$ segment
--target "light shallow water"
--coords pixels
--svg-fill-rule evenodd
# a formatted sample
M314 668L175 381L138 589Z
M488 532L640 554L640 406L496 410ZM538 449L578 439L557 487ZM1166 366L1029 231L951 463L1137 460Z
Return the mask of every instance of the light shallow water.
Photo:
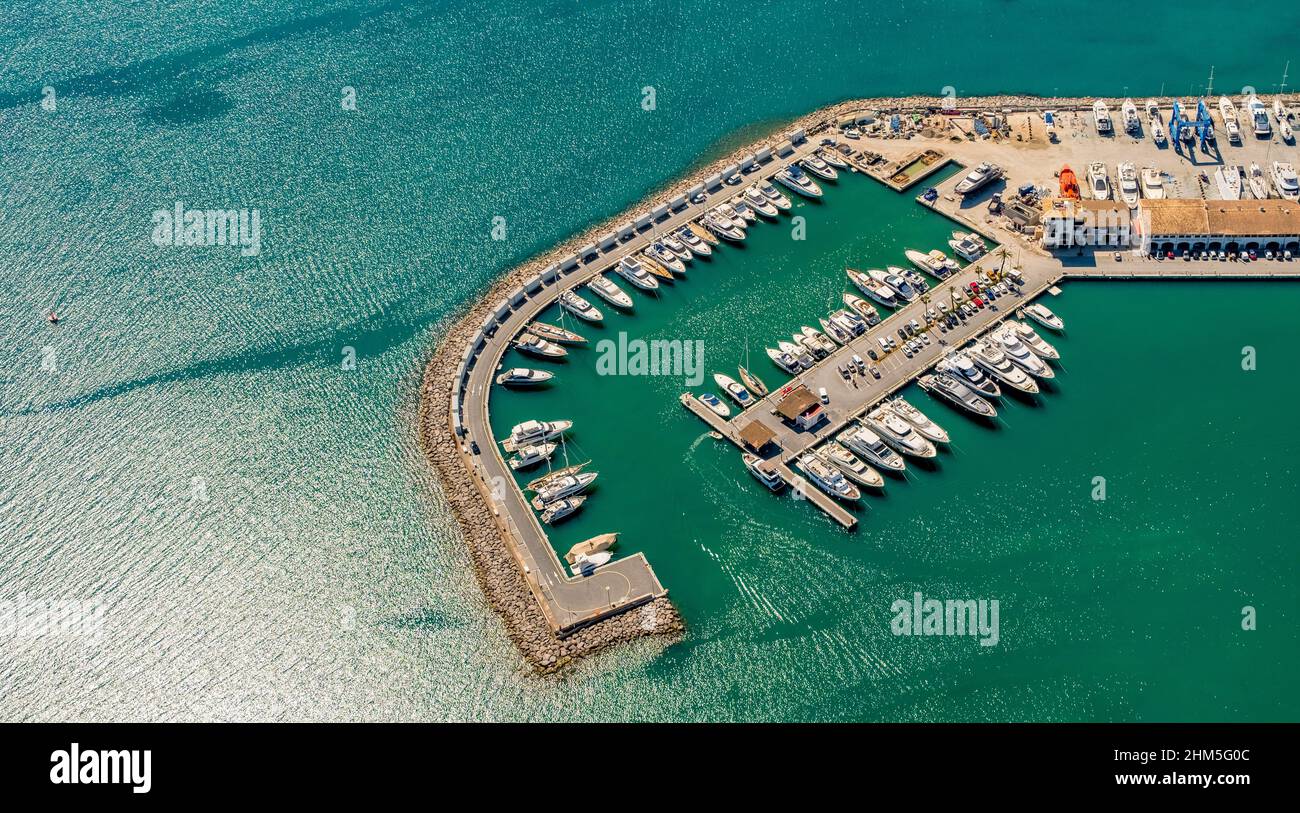
M1127 58L1156 26L1182 27L1197 5L1154 10L1142 27L1074 25L1079 61L997 60L978 49L1000 30L976 4L901 3L847 16L838 4L558 3L323 3L306 12L276 1L200 10L55 2L0 9L1 261L9 294L0 305L7 362L0 392L0 595L107 600L106 636L93 646L47 639L0 641L0 717L7 719L731 719L1144 719L1295 718L1295 592L1290 441L1231 428L1232 417L1283 420L1295 394L1284 360L1294 345L1294 286L1068 286L1067 380L1040 408L1010 408L1003 431L978 431L936 407L934 416L962 435L955 455L875 502L858 535L843 536L810 511L769 500L676 403L677 384L635 381L619 404L661 433L645 483L682 497L627 532L627 549L645 549L690 623L689 639L665 652L646 642L584 665L562 682L530 678L481 597L411 429L420 370L446 319L507 267L629 204L699 161L812 108L847 96L913 92L1152 92L1200 84L1212 60L1217 84L1269 86L1291 46L1288 5L1258 15L1279 22L1245 42L1193 28L1156 75L1136 77ZM808 310L777 295L787 243L774 235L719 260L627 324L644 332L675 320L693 336L734 348L735 324L750 318L759 337L798 328ZM810 217L808 302L823 306L846 256L895 256L902 240L945 232L913 208L858 179L817 215L861 232L819 236ZM981 590L1004 601L1002 645L982 651L970 641L892 639L880 602L921 584L929 595ZM264 252L160 250L149 243L151 212L176 203L261 210ZM1170 376L1184 387L1118 386L1107 366L1121 347L1120 315L1190 314L1167 332L1143 336L1144 375ZM1233 372L1243 343L1261 348L1261 370L1224 389L1191 386L1205 363ZM632 502L633 471L606 464L589 519ZM1063 20L1006 2L1024 41L1055 39ZM585 452L608 458L593 405L579 437ZM1115 421L1125 406L1162 417L1148 436ZM994 496L1017 482L1040 510L1013 510ZM1101 507L1084 498L1094 473L1109 477L1112 498ZM1260 606L1261 630L1233 633L1244 603ZM974 504L992 529L979 532L951 506ZM358 111L339 108L343 85L358 89ZM1118 6L1089 8L1089 19L1123 19ZM506 217L508 240L490 240L492 217ZM357 370L339 369L344 346L357 350ZM639 107L646 85L657 88L657 111ZM59 102L53 114L38 105L47 84ZM53 304L66 319L54 329L40 315Z

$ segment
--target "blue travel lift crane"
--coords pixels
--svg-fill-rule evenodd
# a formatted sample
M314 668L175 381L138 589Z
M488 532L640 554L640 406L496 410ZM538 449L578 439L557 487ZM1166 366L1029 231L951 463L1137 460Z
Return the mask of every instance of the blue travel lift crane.
M1173 139L1176 146L1181 145L1184 131L1193 130L1199 138L1199 144L1202 151L1209 152L1209 144L1215 140L1213 121L1206 106L1204 99L1200 99L1197 104L1197 116L1195 120L1188 120L1184 118L1179 101L1175 100L1173 104L1172 112L1168 127L1169 133Z

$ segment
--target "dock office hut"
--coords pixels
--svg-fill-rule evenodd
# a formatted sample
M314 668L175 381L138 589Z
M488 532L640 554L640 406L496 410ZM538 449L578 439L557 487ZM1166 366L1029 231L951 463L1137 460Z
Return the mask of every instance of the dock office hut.
M772 430L757 420L751 420L740 432L740 438L743 444L753 452L760 453L775 439L776 435Z
M800 385L781 400L777 407L778 414L784 419L802 430L808 430L826 417L819 400L805 385Z

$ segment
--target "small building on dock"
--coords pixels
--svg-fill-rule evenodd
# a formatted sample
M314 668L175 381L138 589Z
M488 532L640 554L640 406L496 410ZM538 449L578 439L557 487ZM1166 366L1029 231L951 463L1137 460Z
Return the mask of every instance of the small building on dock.
M1042 247L1049 249L1064 249L1088 246L1124 247L1136 245L1140 230L1137 219L1125 204L1110 200L1081 200L1069 198L1049 197L1042 202L1040 216L1042 231Z
M1300 202L1279 199L1249 200L1158 199L1142 201L1141 208L1143 224L1148 228L1150 250L1175 253L1223 250L1232 253L1251 250L1289 251L1300 254Z
M792 390L778 403L776 411L782 418L802 430L808 430L827 417L821 407L819 399L804 385L800 384Z
M776 439L776 433L758 420L752 420L740 430L739 435L742 444L753 452L759 453Z

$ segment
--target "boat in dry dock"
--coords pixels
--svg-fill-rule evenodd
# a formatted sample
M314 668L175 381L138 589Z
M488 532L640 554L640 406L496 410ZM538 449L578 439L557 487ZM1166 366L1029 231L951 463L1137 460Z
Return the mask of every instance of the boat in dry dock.
M937 372L933 374L922 375L917 381L921 389L955 406L979 416L991 418L996 417L997 411L990 402L958 380L947 373Z
M1113 124L1108 107L1103 100L1097 100L1093 106L1093 110L1095 125L1098 133L1104 135L1110 135L1113 131Z
M1136 106L1131 98L1126 98L1121 105L1121 116L1126 132L1130 134L1136 134L1140 128L1140 117Z
M539 358L554 359L561 358L567 355L567 350L563 347L540 337L534 333L524 332L514 342L515 348L520 351Z
M1167 139L1158 104L1155 99L1148 99L1146 103L1146 110L1148 118L1148 127L1152 135L1153 140L1156 145L1164 145Z
M1219 103L1220 114L1224 124L1225 130L1231 142L1240 142L1241 136L1238 114L1235 106L1227 96L1221 96Z
M1263 200L1270 198L1270 187L1268 178L1258 163L1251 163L1248 170L1247 177L1247 181L1251 192L1255 199Z
M741 457L746 468L755 478L772 492L778 492L785 488L786 484L781 475L771 463L750 453L744 452Z
M823 192L819 186L807 176L797 164L792 164L776 173L775 179L793 191L808 198L822 198Z
M559 296L558 301L560 307L582 320L595 323L603 320L603 315L601 311L593 306L590 302L571 289L562 292Z
M882 475L836 441L830 441L823 446L822 454L823 458L842 473L849 480L855 484L872 488L883 488L885 484Z
M543 384L553 379L554 374L548 371L520 367L507 370L496 377L495 382L500 385L516 387L531 387Z
M1242 185L1239 171L1234 167L1219 167L1215 172L1215 181L1221 198L1225 200L1240 200L1242 191Z
M840 433L837 438L838 441L867 461L887 471L902 472L907 468L903 458L884 443L876 433L863 424L859 424Z
M951 439L946 431L927 417L924 413L902 397L891 400L888 405L892 412L908 422L923 436L935 443L948 443Z
M592 555L612 548L617 542L618 533L606 533L588 539L573 545L565 556L566 561L571 565L575 564L580 557Z
M968 195L978 191L990 183L1002 177L1004 171L995 164L987 163L982 163L967 174L954 188L955 193L962 196Z
M922 459L935 457L938 452L931 441L921 435L912 425L895 414L884 404L870 411L861 420L883 440L901 454Z
M1140 191L1137 172L1135 166L1132 162L1122 162L1117 167L1117 189L1119 197L1130 209L1137 208L1140 198Z
M633 285L643 290L653 290L659 288L659 283L644 267L640 262L633 258L623 257L614 270Z
M1289 162L1276 161L1272 162L1272 180L1279 197L1294 201L1300 199L1300 181L1294 168Z
M541 322L534 321L528 328L529 333L552 342L563 344L581 344L586 343L586 339L580 335L560 327Z
M598 274L587 283L587 287L598 296L615 307L626 309L633 309L633 302L631 297L612 281L602 274Z
M800 456L796 465L814 485L831 496L848 501L855 501L861 498L861 491L854 485L836 468L815 452L807 452Z
M1153 200L1166 198L1161 173L1153 167L1143 167L1140 173L1141 196Z
M1024 393L1035 394L1039 392L1038 384L1023 370L1011 362L998 346L981 339L974 342L968 350L971 359L995 380L1001 384Z

